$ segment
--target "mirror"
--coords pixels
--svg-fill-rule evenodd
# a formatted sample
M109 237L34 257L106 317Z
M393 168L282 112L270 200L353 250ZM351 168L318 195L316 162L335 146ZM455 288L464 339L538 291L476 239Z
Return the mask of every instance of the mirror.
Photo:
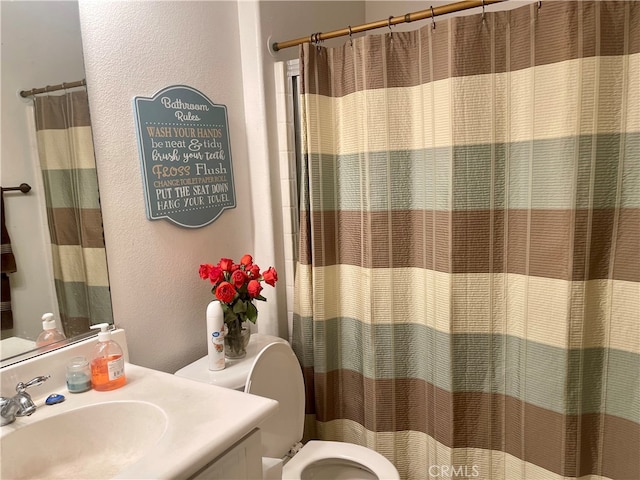
M9 274L13 328L3 328L0 354L3 365L8 364L7 359L22 359L41 352L35 349L34 341L42 330L42 314L52 312L60 323L60 315L53 272L61 263L52 254L45 187L37 152L33 100L20 98L18 91L77 81L85 78L77 1L26 1L4 2L0 3L2 49L1 87L2 91L2 150L0 176L2 188L11 188L27 182L32 188L30 192L11 191L3 193L5 221L16 263L16 271ZM61 345L74 341L77 337L86 338L86 332L78 332ZM112 324L110 297L106 307ZM65 94L64 90L49 95Z

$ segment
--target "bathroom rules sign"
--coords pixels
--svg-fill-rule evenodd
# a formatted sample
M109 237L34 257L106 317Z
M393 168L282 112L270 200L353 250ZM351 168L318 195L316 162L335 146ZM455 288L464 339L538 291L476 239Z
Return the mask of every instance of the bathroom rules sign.
M167 219L180 226L191 228L202 227L216 220L225 209L234 208L236 204L226 106L213 104L204 94L189 86L177 85L164 88L151 98L136 96L133 101L147 215L150 220Z

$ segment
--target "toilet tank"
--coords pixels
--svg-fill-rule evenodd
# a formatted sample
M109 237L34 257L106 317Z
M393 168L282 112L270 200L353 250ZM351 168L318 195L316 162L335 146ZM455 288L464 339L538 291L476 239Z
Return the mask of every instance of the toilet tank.
M255 333L251 335L247 349L247 353L245 357L241 359L226 359L224 370L212 371L208 369L209 362L206 355L198 360L178 370L175 375L197 381L235 390L244 391L247 378L257 355L264 347L272 343L289 343L280 337Z

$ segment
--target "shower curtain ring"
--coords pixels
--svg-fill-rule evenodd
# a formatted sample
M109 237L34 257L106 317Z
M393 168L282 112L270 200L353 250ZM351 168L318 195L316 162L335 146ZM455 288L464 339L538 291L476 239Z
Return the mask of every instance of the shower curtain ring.
M350 46L353 47L352 30L351 26L350 25L348 26L349 34Z
M317 51L320 51L320 42L323 41L319 38L322 33L323 32L318 32L314 34L314 41Z
M393 32L392 28L391 21L393 17L394 16L390 16L389 15L387 24L390 32L390 39L393 40Z
M436 27L435 20L434 11L433 6L430 6L432 22L432 27L434 31Z
M482 19L481 19L484 24L486 18L485 15L485 0L482 0Z

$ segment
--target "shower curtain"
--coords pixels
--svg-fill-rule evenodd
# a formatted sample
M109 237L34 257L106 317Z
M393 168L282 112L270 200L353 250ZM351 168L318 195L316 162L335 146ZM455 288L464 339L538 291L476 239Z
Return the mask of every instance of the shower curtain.
M69 337L87 332L91 324L106 322L112 323L112 316L102 221L100 207L87 92L83 90L71 92L56 96L35 96L35 117L38 152L44 182L47 212L53 258L54 278L61 319L65 335Z
M380 452L396 464L402 478L557 479L592 475L618 479L640 479L640 4L632 2L543 1L510 11L464 16L426 24L418 30L360 37L337 49L305 44L301 49L303 158L300 257L296 267L293 347L303 367L307 394L307 437L359 443Z

